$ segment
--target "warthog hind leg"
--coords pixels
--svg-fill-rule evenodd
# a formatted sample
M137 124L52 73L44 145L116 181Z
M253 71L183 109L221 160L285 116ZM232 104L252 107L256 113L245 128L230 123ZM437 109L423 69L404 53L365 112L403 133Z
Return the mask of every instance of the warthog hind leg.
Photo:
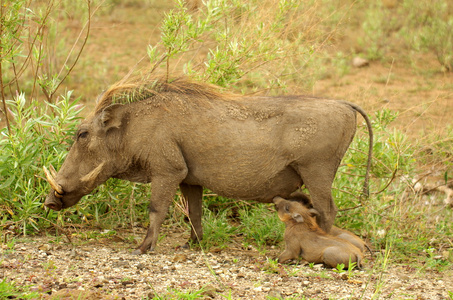
M191 227L191 232L190 241L193 243L197 243L202 240L203 236L202 223L202 205L203 189L201 186L182 184L180 184L180 188L182 193L184 197L188 202L189 212L189 219Z

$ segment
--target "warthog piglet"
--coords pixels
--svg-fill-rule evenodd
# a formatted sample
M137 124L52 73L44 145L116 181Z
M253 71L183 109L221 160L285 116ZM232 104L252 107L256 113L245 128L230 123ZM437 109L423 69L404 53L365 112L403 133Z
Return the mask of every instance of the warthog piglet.
M366 247L372 254L372 252L369 247L363 240L353 233L347 230L339 228L333 225L331 229L328 233L333 236L346 240L358 248L364 253ZM318 217L316 214L317 211L313 209L313 205L308 195L299 191L296 191L290 195L290 197L286 200L293 201L297 201L303 204L307 208L314 214Z
M289 201L280 197L275 197L273 200L276 205L279 218L285 223L286 227L284 237L286 245L285 251L279 256L278 260L281 264L292 259L296 259L300 256L306 261L314 263L322 263L329 267L335 268L337 265L342 264L349 269L349 263L356 263L357 267L361 268L361 263L363 255L361 250L346 240L326 233L318 226L315 217L317 213L314 209L311 209L296 201Z

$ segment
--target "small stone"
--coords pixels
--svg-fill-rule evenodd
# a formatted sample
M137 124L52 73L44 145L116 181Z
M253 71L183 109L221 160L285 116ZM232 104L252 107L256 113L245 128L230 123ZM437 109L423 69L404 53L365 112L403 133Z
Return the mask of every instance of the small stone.
M212 285L208 285L204 287L204 290L202 294L211 298L215 298L219 290L215 287Z
M125 268L129 267L129 262L127 261L118 261L113 265L116 267L120 267L118 268L125 267Z
M396 282L394 283L390 286L391 291L392 290L397 289L402 287L402 284L398 282Z
M124 286L130 285L135 283L134 282L130 280L126 280L128 281L123 281L120 283Z
M183 262L187 261L187 256L184 254L176 254L173 258L173 262Z
M277 299L284 299L284 297L281 292L280 292L276 290L270 290L268 294L269 299L270 298Z
M261 287L263 286L259 286L252 289L257 292L261 292L263 288Z
M359 68L364 67L369 65L369 61L366 59L359 57L354 57L352 61L352 65L357 68Z
M76 258L77 254L76 250L74 249L73 248L70 252L69 257L72 258Z
M357 285L361 285L363 282L363 281L352 279L347 280L348 283Z
M52 249L51 245L47 244L43 244L39 246L38 245L38 249L45 252L50 251Z
M211 253L219 253L223 250L219 247L212 247L210 250Z
M315 264L313 267L313 269L318 271L322 269L323 268L323 264Z

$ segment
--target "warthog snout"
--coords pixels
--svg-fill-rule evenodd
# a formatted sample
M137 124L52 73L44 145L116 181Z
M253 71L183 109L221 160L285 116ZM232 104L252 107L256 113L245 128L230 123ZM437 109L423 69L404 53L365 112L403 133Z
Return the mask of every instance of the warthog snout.
M44 204L47 207L53 210L58 211L62 209L62 202L57 198L52 197L49 195L46 200Z

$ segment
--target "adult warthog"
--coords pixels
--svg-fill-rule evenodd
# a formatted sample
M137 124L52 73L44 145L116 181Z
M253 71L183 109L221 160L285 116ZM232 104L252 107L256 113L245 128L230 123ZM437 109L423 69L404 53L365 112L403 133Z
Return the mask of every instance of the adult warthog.
M369 156L364 188L367 193L372 146L372 135L370 122L364 111L356 105L347 102L299 96L265 97L248 97L222 94L211 86L182 79L177 79L170 83L160 79L139 83L114 85L101 95L93 112L80 124L73 144L65 161L58 172L44 168L52 189L44 204L55 211L75 205L84 196L111 177L152 184L152 192L149 209L150 224L145 238L135 253L144 253L156 246L159 230L179 186L189 205L189 216L193 225L191 239L195 241L202 238L201 216L203 186L224 197L271 203L276 195L285 198L304 184L309 191L314 207L319 213L319 224L327 233L332 226L337 210L331 195L331 186L338 167L355 134L356 128L356 111L366 119L370 137Z

